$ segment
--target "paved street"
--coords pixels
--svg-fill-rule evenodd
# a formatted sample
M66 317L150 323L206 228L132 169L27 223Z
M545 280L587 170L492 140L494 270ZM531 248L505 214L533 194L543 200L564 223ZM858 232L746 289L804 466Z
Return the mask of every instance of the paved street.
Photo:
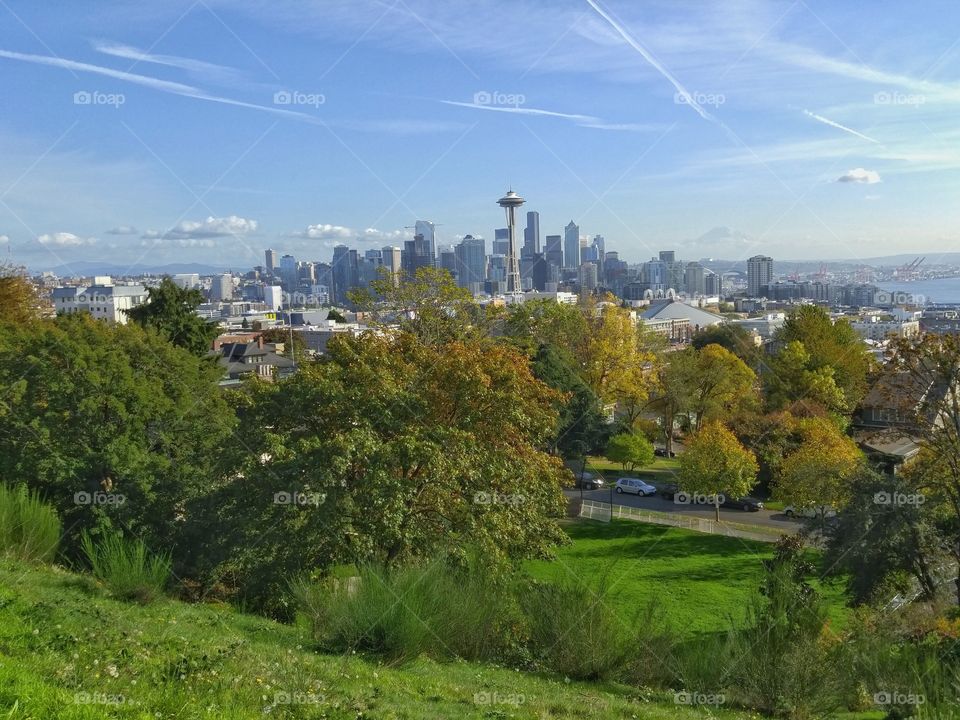
M681 514L714 519L715 513L713 506L677 504L658 495L643 497L625 493L621 494L614 492L613 497L614 504L641 508L654 511ZM802 528L802 523L788 519L782 512L763 510L752 512L721 508L720 513L721 520L747 525L767 526L794 532ZM611 494L609 487L598 490L583 490L582 498L600 502L610 502ZM568 498L580 497L581 491L577 489L566 489L564 491Z

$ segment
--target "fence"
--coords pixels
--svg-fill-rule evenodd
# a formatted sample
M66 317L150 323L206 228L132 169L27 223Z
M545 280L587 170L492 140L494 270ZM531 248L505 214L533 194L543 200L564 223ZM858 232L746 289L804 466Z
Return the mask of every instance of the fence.
M721 521L681 514L657 512L644 509L589 500L583 500L580 509L580 517L606 522L610 522L611 518L626 519L641 522L676 527L698 532L750 539L767 542L775 542L790 531Z

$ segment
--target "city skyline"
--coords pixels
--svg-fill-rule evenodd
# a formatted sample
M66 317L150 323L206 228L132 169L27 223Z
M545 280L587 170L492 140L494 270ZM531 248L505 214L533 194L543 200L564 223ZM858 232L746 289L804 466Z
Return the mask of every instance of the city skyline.
M884 13L813 3L739 1L715 8L617 2L512 3L509 23L495 4L455 8L424 0L400 4L284 1L270 14L251 1L190 3L173 0L159 8L112 0L81 8L47 9L18 0L0 6L0 88L12 109L0 121L0 247L8 259L37 270L83 260L155 265L178 261L252 266L266 248L325 260L338 242L372 249L412 239L405 227L426 218L437 224L436 246L454 244L467 235L490 237L503 220L487 199L512 184L539 213L541 242L571 220L631 263L642 262L667 245L689 258L745 259L762 252L788 260L863 258L917 251L933 256L956 247L959 154L953 149L959 52L950 33L960 10L947 3L927 3L924 13L884 2ZM390 66L389 76L370 74L368 68Z

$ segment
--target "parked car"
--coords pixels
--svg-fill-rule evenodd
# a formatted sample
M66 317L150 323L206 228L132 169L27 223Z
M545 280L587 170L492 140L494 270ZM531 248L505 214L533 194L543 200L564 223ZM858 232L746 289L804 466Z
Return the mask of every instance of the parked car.
M665 499L678 504L687 505L712 505L713 501L712 496L692 493L682 489L676 483L671 483L663 486L660 490L660 495Z
M655 447L654 451L656 456L663 457L672 457L670 458L676 457L676 452L672 451L668 454L666 448L660 447Z
M784 508L784 514L789 518L799 517L804 518L819 518L821 509L825 510L824 517L828 518L836 517L837 511L830 507L808 507L800 508L792 505Z
M656 487L642 480L633 478L620 478L616 481L615 489L618 494L627 493L633 493L642 496L649 496L654 495L657 491Z
M753 512L763 509L763 502L750 497L724 497L721 507L736 509Z
M593 490L601 488L603 486L604 482L603 478L584 471L583 476L577 475L577 486L583 489Z

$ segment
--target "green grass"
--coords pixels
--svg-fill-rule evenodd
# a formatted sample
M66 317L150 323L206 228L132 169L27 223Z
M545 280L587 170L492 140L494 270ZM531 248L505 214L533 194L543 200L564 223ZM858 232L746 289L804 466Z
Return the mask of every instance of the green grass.
M691 638L701 634L723 631L744 619L748 599L760 586L763 575L762 561L772 556L773 547L768 543L706 534L624 520L616 520L611 523L587 521L570 523L566 529L574 542L559 550L556 561L538 561L528 564L530 573L541 580L558 580L568 577L578 577L599 582L603 577L609 582L609 603L622 612L622 618L632 617L636 609L654 601L665 621L680 638ZM846 615L841 586L832 583L819 586L831 608L831 621L841 626Z
M650 478L657 482L671 482L679 468L679 461L675 458L656 457L652 465L639 468L633 471L624 471L622 465L611 461L602 456L588 456L586 470L595 474L599 473L607 477L635 477ZM580 469L577 465L575 472Z
M702 710L674 705L672 692L651 692L608 683L565 682L563 678L528 674L487 665L458 662L440 664L420 658L398 668L383 666L357 655L323 655L312 652L308 629L282 625L221 606L189 605L163 598L146 607L108 598L89 577L0 560L0 710L5 720L85 720L104 717L143 720L210 718L244 719L262 718L267 710L273 718L326 718L330 720L436 720L451 718L609 718L664 720L704 717ZM745 720L750 714L721 710L713 717ZM279 705L285 694L305 702Z

